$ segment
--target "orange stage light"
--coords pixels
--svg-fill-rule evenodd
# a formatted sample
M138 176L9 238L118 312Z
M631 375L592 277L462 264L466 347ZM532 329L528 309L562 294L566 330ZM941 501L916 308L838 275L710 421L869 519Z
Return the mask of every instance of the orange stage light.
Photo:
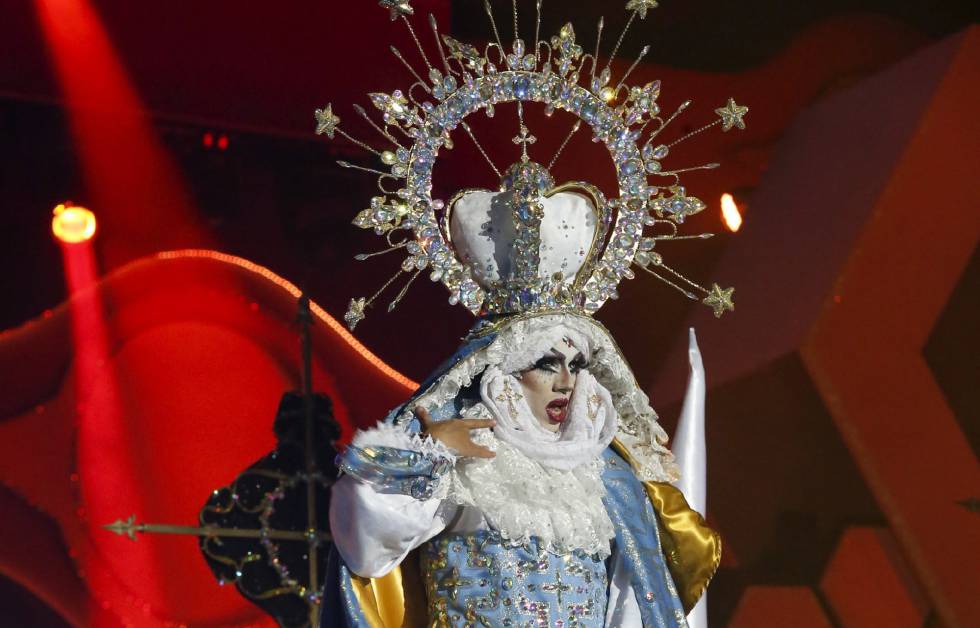
M732 194L728 193L724 193L721 197L721 206L722 216L728 229L733 232L737 232L742 223L742 217L739 211L738 207Z
M97 224L94 213L83 207L72 206L68 204L59 204L53 209L52 228L53 235L64 243L73 244L84 242L91 239L95 233Z
M110 269L124 262L147 254L147 248L168 248L206 241L207 233L198 222L193 201L173 154L161 140L148 111L109 35L93 0L34 0L41 35L47 47L72 139L72 146L89 200L99 209L99 220L104 226L111 225L111 237L103 239L100 246L101 259Z

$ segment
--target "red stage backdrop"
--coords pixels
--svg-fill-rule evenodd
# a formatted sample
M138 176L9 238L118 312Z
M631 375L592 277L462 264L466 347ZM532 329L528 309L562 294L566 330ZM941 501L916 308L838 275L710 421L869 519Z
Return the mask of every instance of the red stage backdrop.
M0 534L6 541L0 549L0 569L76 625L203 625L240 626L272 623L230 587L219 587L201 557L193 538L146 535L134 542L101 529L102 525L133 514L141 521L196 525L198 510L210 493L274 446L271 424L282 392L299 388L300 349L295 321L297 289L279 277L244 260L209 251L166 253L130 264L34 322L0 336L0 371L9 375L0 398L0 479L7 488L0 492ZM373 422L406 397L416 385L387 367L322 310L314 306L314 388L333 398L335 414L349 436L351 427ZM81 398L76 389L87 346L103 332L109 349L87 377L87 387L97 392ZM72 330L72 319L85 307L102 310L104 330Z

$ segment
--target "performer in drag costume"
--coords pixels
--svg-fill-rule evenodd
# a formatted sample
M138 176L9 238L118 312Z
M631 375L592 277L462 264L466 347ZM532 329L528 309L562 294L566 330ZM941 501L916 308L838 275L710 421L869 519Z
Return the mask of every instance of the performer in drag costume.
M721 541L673 484L680 474L656 415L609 332L591 317L636 265L693 298L698 290L717 315L730 308L732 289L705 289L669 267L654 249L658 241L705 237L678 235L678 225L705 206L679 185L679 171L660 167L671 146L654 140L675 116L659 117L659 82L633 88L610 82L609 65L599 73L594 55L583 55L570 24L528 49L516 32L511 54L492 42L484 54L431 28L442 70L433 66L407 18L414 12L406 0L382 0L381 4L409 27L432 82L417 81L406 93L370 94L384 126L357 110L391 146L378 152L338 128L340 120L329 105L316 111L318 133L341 135L378 154L391 173L340 162L378 174L381 192L353 223L385 236L391 250L409 253L397 275L411 273L389 310L423 270L450 290L450 302L462 304L479 317L460 349L405 402L372 428L358 432L338 461L343 473L331 490L330 525L335 547L323 596L322 626L687 626L686 615L702 595L720 560ZM519 159L501 175L498 190L461 190L447 202L432 198L432 165L458 126L476 141L464 117L517 102ZM588 182L556 184L547 168L530 159L528 147L534 140L522 117L526 102L566 110L579 118L569 136L585 122L614 159L620 196L610 200ZM742 128L745 109L730 99L713 125ZM352 301L345 319L353 329L379 293ZM629 24L657 3L631 0ZM486 4L496 40L500 35Z
M331 528L342 564L339 586L350 625L369 625L375 609L362 606L377 600L377 588L362 579L385 577L415 548L428 604L423 619L437 625L684 626L685 612L698 598L718 563L721 544L670 483L678 474L654 414L608 333L591 319L566 312L517 318L497 329L485 322L423 392L374 429L360 432L340 460L345 474L332 489ZM477 421L472 442L495 453L493 458L463 456L436 439L422 434L421 414L426 424L458 417ZM566 405L552 403L543 422L534 408L532 377L547 384L551 400L568 400Z

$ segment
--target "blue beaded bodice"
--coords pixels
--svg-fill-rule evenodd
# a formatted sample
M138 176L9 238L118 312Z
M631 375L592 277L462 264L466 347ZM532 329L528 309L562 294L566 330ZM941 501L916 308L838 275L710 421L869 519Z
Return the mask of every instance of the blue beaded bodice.
M579 551L558 555L540 549L534 539L528 546L506 546L494 532L483 531L469 534L443 534L420 547L421 568L428 599L430 621L437 626L511 626L518 627L547 626L557 628L599 628L604 627L607 597L607 575L604 561Z

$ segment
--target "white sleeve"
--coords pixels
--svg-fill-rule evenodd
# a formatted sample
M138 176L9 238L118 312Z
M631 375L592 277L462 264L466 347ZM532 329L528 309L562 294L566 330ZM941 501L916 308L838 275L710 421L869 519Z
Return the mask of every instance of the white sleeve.
M457 507L444 500L447 486L441 475L455 463L455 453L431 438L422 438L390 423L379 423L377 427L356 433L351 447L341 458L341 467L345 472L332 487L329 520L334 544L348 567L356 574L366 577L379 577L388 573L402 561L408 553L443 530ZM421 475L412 475L413 470L401 465L385 466L386 454L404 460L406 453ZM426 490L417 491L413 479L417 479Z
M401 562L409 552L443 530L447 524L439 512L443 499L418 500L410 496L398 493L378 493L371 485L345 474L333 485L329 518L334 543L347 566L356 574L366 577L379 577L385 575Z

